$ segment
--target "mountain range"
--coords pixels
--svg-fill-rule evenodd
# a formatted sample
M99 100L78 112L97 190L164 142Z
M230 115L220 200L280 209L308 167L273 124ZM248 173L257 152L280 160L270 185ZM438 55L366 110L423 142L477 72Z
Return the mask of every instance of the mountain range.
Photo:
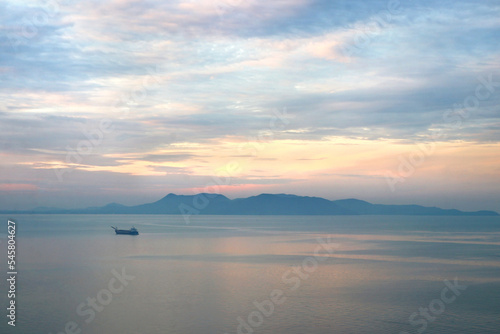
M246 198L230 199L223 195L202 193L195 195L177 195L171 193L156 202L133 206L129 206L113 203L100 207L92 207L81 209L62 209L41 207L26 211L0 211L0 213L7 214L15 213L20 214L26 213L31 214L184 214L231 215L437 215L468 216L498 216L498 212L490 211L482 211L466 212L454 209L443 209L435 207L426 207L418 205L391 205L373 204L359 199L328 200L323 198L281 194L262 194Z

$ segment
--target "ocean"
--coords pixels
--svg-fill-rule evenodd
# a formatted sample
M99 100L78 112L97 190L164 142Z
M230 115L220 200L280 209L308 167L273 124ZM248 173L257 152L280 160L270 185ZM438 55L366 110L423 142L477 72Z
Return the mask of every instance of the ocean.
M9 283L5 278L0 286L4 316L0 326L0 333L39 334L83 333L96 334L180 334L285 333L289 334L356 333L500 333L500 217L368 216L191 216L188 223L179 215L1 215L1 269L7 279L7 222L10 217L16 224L16 242L15 327L8 325ZM116 235L110 226L126 229L134 226L141 232L139 236Z

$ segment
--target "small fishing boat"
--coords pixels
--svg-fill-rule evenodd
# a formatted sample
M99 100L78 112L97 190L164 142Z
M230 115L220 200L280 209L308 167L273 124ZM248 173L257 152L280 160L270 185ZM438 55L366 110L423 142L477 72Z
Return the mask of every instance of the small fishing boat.
M111 226L115 231L116 234L134 235L138 235L139 234L138 230L134 227L130 228L129 230L125 230L119 229L116 227Z

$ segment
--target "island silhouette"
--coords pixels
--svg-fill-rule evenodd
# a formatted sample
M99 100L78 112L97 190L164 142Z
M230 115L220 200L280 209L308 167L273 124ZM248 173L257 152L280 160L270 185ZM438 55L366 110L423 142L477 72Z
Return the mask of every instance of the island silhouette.
M328 200L323 198L282 194L262 194L245 198L230 199L220 194L202 193L194 195L178 195L171 193L156 202L132 206L127 206L116 203L111 203L101 207L91 207L79 209L64 209L40 207L31 210L19 211L1 211L1 213L36 214L175 214L190 215L195 214L218 215L431 215L454 216L498 216L498 212L485 210L469 212L452 209L443 209L436 207L428 207L417 205L392 205L374 204L357 199Z

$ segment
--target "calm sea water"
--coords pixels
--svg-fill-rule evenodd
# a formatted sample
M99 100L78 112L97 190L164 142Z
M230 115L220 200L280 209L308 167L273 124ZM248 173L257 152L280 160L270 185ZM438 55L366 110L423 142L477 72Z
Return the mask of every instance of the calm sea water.
M180 216L156 215L19 215L14 217L0 216L3 226L1 233L6 232L7 218L14 218L17 223L18 270L17 283L17 324L14 329L6 324L7 286L4 279L0 286L4 313L0 333L88 333L92 334L221 333L301 333L500 333L500 217L303 216L195 216L188 225ZM139 229L140 236L115 235L110 225L128 229L133 225ZM0 246L3 256L1 269L6 277L6 237L3 233Z

